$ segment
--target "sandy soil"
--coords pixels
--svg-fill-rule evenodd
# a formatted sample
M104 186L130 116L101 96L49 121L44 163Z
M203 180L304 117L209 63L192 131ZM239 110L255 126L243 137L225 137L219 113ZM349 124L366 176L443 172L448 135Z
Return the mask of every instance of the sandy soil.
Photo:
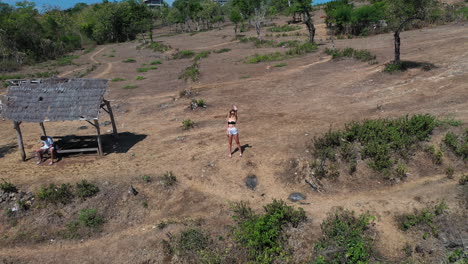
M275 63L245 64L242 59L253 54L281 50L277 48L257 48L234 41L232 27L195 34L181 34L157 39L181 50L211 50L230 47L230 52L211 55L201 61L201 81L188 84L177 78L180 72L192 62L188 59L170 60L170 53L162 54L135 48L139 43L124 43L101 46L76 60L80 65L99 63L99 67L87 77L126 78L121 82L110 82L108 99L112 100L119 132L134 133L121 139L129 151L115 151L110 144L106 146L106 156L83 155L66 157L53 167L34 165L34 159L21 162L16 148L0 157L0 176L17 184L24 191L34 191L44 184L74 182L84 179L103 185L116 185L118 206L127 210L111 219L101 235L82 241L53 240L36 244L18 244L0 249L0 259L6 263L63 263L64 258L70 263L167 263L156 244L169 232L152 227L165 219L204 219L206 227L222 227L229 222L229 202L246 200L257 210L274 199L286 199L291 192L298 191L306 194L308 204L302 205L310 219L307 223L316 239L320 233L320 223L331 209L340 206L359 212L369 212L377 216L376 229L381 233L377 245L389 260L397 260L403 255L401 249L410 239L395 225L395 215L421 208L430 202L444 199L454 212L465 213L466 188L458 186L456 181L446 179L442 168L436 168L423 158L415 159L408 180L393 186L381 181L374 173L364 170L354 176L345 175L336 182L330 182L326 193L316 193L286 169L292 159L308 159L307 144L330 128L341 128L349 121L423 113L429 113L441 118L449 116L468 123L468 27L459 24L402 32L402 59L433 63L438 67L428 72L417 69L394 75L382 73L383 65L392 59L392 34L385 34L371 37L335 41L336 46L366 49L377 55L378 65L372 65L352 60L333 61L322 51L330 45L324 30L319 30L320 51L306 56L287 60L287 67L274 68ZM239 127L241 143L245 148L245 155L241 158L236 154L229 159L225 133L225 115L233 103L239 107ZM173 191L161 191L142 183L141 175L160 175L169 170L177 176L178 184ZM53 136L93 134L93 128L77 129L87 123L74 122L46 123L48 133ZM37 146L41 128L35 124L22 124L23 134L29 158ZM11 122L3 120L0 124L0 147L11 146L17 142ZM182 89L191 89L199 93L194 98L203 98L209 106L205 109L188 110L190 100L177 96ZM151 208L142 213L134 198L125 196L129 184L136 186ZM157 59L164 63L148 73L137 73L136 68ZM246 188L243 179L251 173L258 177L259 185L255 192ZM185 118L195 120L196 128L186 131L182 130L181 123ZM456 176L468 171L466 164L455 160ZM73 73L73 65L61 69L63 77ZM128 84L137 84L138 88L130 90L121 89ZM125 58L135 58L138 63L122 63ZM301 39L306 37L290 36L274 40ZM101 56L115 48L115 57ZM177 232L183 225L176 225L168 231ZM147 78L141 81L134 80L139 75ZM104 112L101 121L109 120ZM113 203L102 205L112 208Z

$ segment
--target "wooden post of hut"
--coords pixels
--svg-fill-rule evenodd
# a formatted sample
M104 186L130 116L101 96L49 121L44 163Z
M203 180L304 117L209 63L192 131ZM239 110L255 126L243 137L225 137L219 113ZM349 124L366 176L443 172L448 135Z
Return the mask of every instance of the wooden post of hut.
M27 122L34 123L39 123L43 135L47 136L44 124L44 121L54 122L61 121L71 121L78 120L87 121L95 127L97 132L96 143L98 147L74 148L69 149L64 146L56 152L63 153L84 152L93 151L98 152L102 156L104 152L103 147L102 136L99 124L99 113L102 108L109 114L112 123L113 133L116 138L117 134L117 128L111 106L109 101L105 100L104 97L107 89L108 81L103 79L73 79L57 78L55 79L31 80L20 80L12 83L8 90L5 101L2 105L2 110L4 117L12 120L18 137L18 145L21 152L22 159L26 161L26 154L24 150L23 138L21 133L20 124Z

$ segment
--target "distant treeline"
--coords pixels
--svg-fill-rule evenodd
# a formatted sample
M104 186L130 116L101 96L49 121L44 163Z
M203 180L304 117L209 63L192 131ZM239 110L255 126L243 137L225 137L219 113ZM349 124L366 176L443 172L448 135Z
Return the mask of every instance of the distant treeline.
M69 9L65 10L52 9L39 13L34 3L26 1L20 2L13 6L0 2L0 71L14 71L24 64L28 64L61 57L66 53L80 48L87 43L95 43L118 42L135 39L138 33L149 30L152 23L152 11L138 0L125 0L121 2L102 1L103 3L91 5L80 3Z

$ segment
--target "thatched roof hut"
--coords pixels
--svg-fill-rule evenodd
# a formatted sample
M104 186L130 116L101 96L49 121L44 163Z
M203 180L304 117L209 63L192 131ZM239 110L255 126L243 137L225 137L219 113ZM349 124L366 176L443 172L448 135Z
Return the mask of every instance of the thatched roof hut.
M96 127L98 135L98 149L80 149L80 151L97 151L102 155L102 147L100 142L99 113L101 109L110 114L114 135L117 133L110 102L104 99L107 89L108 81L104 79L56 79L32 80L13 80L3 101L2 110L2 116L13 121L18 134L18 139L22 154L23 160L25 160L24 149L22 145L22 140L20 126L22 122L40 123L44 135L46 134L43 122L48 121L64 121L83 120L87 121Z

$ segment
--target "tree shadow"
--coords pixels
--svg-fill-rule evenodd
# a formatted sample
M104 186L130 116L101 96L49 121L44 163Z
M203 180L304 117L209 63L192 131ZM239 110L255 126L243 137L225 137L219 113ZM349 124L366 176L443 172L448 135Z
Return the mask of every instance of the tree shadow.
M106 134L101 136L103 151L105 155L112 153L126 153L135 145L146 138L148 136L143 134L138 134L127 132L119 133L117 139L111 134ZM57 147L62 151L74 149L97 148L98 146L97 139L96 135L88 136L69 135L62 137L53 137L59 139L56 143ZM61 153L59 159L72 155L75 155L81 153L90 153L94 154L97 152L75 152L73 153Z
M0 147L0 158L2 158L12 150L16 148L17 146L14 144L7 144L9 145L1 146Z
M401 61L398 65L393 62L387 64L387 68L389 72L396 71L405 71L411 69L419 68L425 71L430 71L437 68L437 66L432 63L426 62L406 61Z

